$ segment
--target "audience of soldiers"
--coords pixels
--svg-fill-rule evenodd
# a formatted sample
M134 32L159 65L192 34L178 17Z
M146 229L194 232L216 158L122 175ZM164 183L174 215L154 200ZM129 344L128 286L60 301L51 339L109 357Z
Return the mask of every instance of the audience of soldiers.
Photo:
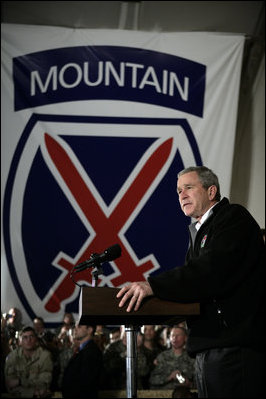
M79 333L72 313L66 313L57 329L46 329L44 321L40 316L35 318L30 326L23 326L21 313L18 308L13 308L6 314L2 314L1 321L1 392L16 397L51 397L53 392L64 390L62 385L66 371L70 362L80 349ZM137 333L137 389L170 389L177 392L178 386L188 390L194 387L194 360L189 357L185 348L187 332L185 321L177 326L162 326L146 325L141 327ZM100 390L126 390L126 360L127 352L125 326L95 326L92 339L101 351L103 360L103 371L100 383Z

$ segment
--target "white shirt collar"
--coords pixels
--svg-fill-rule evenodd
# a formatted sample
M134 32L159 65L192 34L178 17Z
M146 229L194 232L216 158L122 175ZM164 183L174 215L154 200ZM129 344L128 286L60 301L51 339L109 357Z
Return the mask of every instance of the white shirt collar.
M208 209L202 217L200 221L198 221L195 225L196 230L198 231L203 223L206 221L212 212L211 211L214 206L218 204L216 202L212 207Z

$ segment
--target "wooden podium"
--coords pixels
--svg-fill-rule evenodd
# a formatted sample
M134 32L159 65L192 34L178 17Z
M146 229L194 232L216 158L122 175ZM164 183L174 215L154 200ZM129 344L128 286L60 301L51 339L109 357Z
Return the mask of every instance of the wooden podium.
M79 302L79 324L90 325L125 325L127 344L127 356L126 360L127 382L127 398L137 398L136 368L137 364L137 356L136 333L138 326L149 324L150 325L173 325L192 317L194 317L200 314L200 307L198 303L179 303L161 300L155 297L148 297L144 299L138 311L126 312L126 303L123 308L119 308L118 305L121 299L116 298L119 289L108 287L89 287L83 286L81 290Z
M93 324L116 325L124 325L129 324L137 326L147 324L151 324L155 325L160 324L170 325L175 324L190 317L197 316L200 312L200 308L198 303L179 303L161 300L155 297L148 297L144 299L138 311L126 312L126 304L123 308L119 308L118 305L121 299L115 298L120 289L108 287L90 287L84 286L81 290L79 302L79 324Z

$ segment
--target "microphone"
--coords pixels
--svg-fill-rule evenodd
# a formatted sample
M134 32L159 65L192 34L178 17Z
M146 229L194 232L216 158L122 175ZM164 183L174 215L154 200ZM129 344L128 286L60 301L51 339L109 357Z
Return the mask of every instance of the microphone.
M91 258L79 264L74 267L74 272L80 272L90 267L93 267L98 265L102 263L111 261L121 256L121 248L119 244L115 244L106 249L103 253L99 254L96 253L91 255Z

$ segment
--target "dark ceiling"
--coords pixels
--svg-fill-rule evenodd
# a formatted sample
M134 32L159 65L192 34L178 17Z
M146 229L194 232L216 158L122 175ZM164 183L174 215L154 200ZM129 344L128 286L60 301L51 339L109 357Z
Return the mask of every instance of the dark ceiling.
M249 36L254 36L258 35L264 12L264 1L131 1L127 2L119 1L1 1L2 11L1 22L10 23L65 26L79 28L102 28L113 29L117 28L147 30L180 31L210 31L244 33Z
M100 29L123 29L153 31L203 31L237 33L245 34L246 38L243 66L242 80L245 86L252 82L255 76L260 62L264 54L265 40L265 1L131 1L127 2L121 1L1 1L1 23L59 26L77 28Z

